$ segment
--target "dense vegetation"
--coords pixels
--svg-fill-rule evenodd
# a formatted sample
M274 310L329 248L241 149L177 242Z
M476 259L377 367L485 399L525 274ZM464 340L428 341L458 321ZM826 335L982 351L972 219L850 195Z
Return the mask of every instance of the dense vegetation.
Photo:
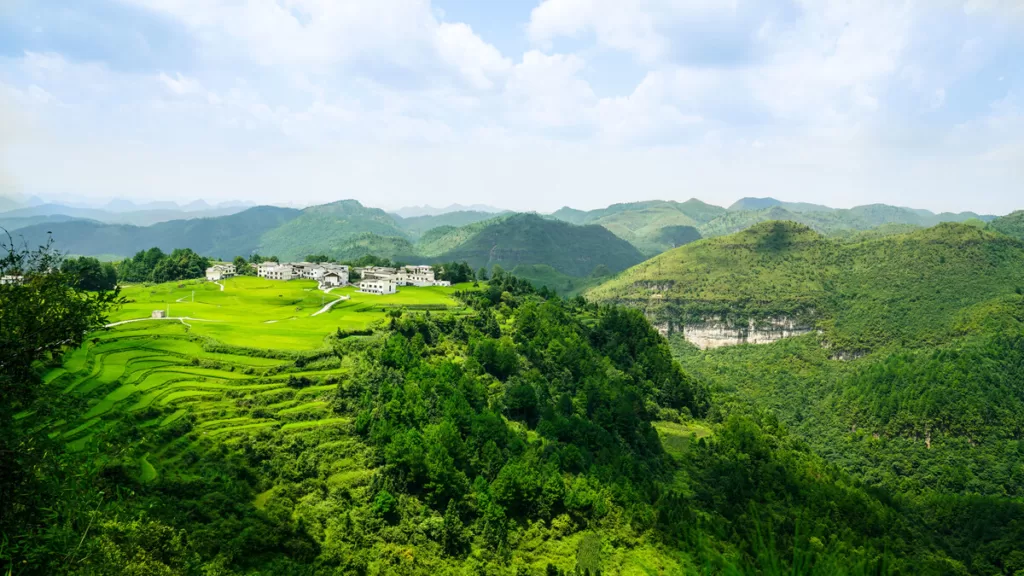
M1019 210L1005 216L992 220L988 225L990 230L1022 240L1024 240L1024 210Z
M117 273L114 265L108 262L101 263L98 259L89 257L67 258L61 263L61 272L70 274L77 278L77 285L81 290L96 291L113 290L117 285Z
M121 279L132 282L165 282L204 277L206 268L210 266L211 262L208 258L201 256L190 249L174 249L170 254L166 254L156 246L148 250L138 252L131 258L119 262L117 271Z
M563 208L553 213L553 218L576 224L595 224L603 226L634 245L646 255L651 256L702 237L696 228L711 221L725 213L725 209L706 204L694 198L682 203L667 201L652 201L616 204L603 209L584 212L567 208Z

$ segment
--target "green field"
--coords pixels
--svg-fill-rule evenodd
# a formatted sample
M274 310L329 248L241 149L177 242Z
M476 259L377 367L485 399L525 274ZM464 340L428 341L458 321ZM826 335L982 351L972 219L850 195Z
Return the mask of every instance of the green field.
M385 317L387 310L405 308L411 310L447 309L460 307L452 296L455 291L468 289L469 285L446 287L405 287L391 295L360 294L355 287L338 288L326 294L318 290L314 280L278 281L252 277L234 277L223 282L225 289L213 283L200 281L128 286L122 292L128 302L110 317L111 322L148 318L154 310L165 309L171 317L186 317L192 334L207 336L229 345L271 349L301 350L319 347L325 336L340 328L344 331L366 329ZM120 330L149 333L156 324L175 323L167 319L123 324ZM350 298L335 305L327 312L314 316L324 305L340 297ZM173 330L163 326L162 331Z
M348 418L332 418L329 399L339 380L346 377L350 368L328 352L332 363L320 369L300 368L295 359L323 348L326 337L341 331L369 329L396 309L414 312L433 310L464 311L452 293L471 286L405 288L390 296L364 295L351 286L322 293L313 281L299 280L285 282L238 276L224 282L224 291L217 284L198 281L128 286L122 291L127 303L111 314L110 323L141 319L94 333L84 346L67 354L62 367L48 370L42 380L58 394L66 395L82 406L79 416L51 421L30 412L20 415L64 443L70 451L96 449L102 455L104 443L115 439L127 426L146 431L131 447L140 481L149 482L166 475L188 473L188 462L220 442L269 429L287 431L290 436L317 435L328 429L344 435L349 425ZM169 309L172 317L188 317L184 320L148 320L154 309ZM291 376L309 379L302 388L288 386ZM315 317L311 315L340 297L348 298ZM264 349L260 355L247 355L244 349Z

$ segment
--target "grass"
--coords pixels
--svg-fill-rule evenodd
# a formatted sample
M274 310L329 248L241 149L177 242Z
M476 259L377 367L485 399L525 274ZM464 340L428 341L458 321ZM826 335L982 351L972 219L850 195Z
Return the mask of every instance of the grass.
M163 478L184 478L204 473L192 463L222 443L235 444L251 434L287 432L289 440L304 443L311 449L332 442L359 450L358 442L349 435L349 419L334 415L329 401L339 379L349 377L351 365L320 370L294 367L295 351L318 349L335 330L363 330L386 318L390 309L463 311L451 294L466 287L409 287L389 296L359 295L353 287L332 291L326 298L350 297L316 318L309 315L321 308L321 296L312 281L279 282L254 278L228 279L225 290L203 283L172 283L153 286L128 286L123 293L130 302L112 315L111 321L144 317L170 302L171 313L218 322L189 322L190 326L170 321L134 322L91 334L85 345L66 354L62 366L41 371L42 380L55 391L69 394L78 411L60 419L25 410L14 417L26 426L64 442L66 451L96 450L96 461L104 461L110 453L130 451L136 455L140 482L148 483ZM361 486L369 482L373 471L345 459L346 469L335 468L339 482L347 486ZM310 376L317 384L298 389L286 386L291 376ZM248 349L253 355L226 350L220 343ZM261 494L264 504L274 492ZM187 302L174 302L188 294Z
M451 297L455 291L467 289L470 285L458 285L450 287L404 287L390 295L371 295L359 293L355 287L336 289L325 295L316 289L316 283L311 280L276 281L252 277L236 277L224 281L225 291L211 283L169 283L152 286L140 285L126 287L123 292L129 302L109 318L111 322L149 317L155 309L168 309L171 316L183 316L211 321L190 323L189 333L210 337L226 344L261 348L299 350L319 347L326 335L336 330L358 330L367 328L386 317L386 311L393 308L439 307L458 308L460 304ZM175 325L167 320L126 324L115 328L138 334L140 326ZM326 313L313 317L312 313L339 296L348 296L349 300L335 305ZM160 328L168 332L180 331L185 328L180 323L174 328Z

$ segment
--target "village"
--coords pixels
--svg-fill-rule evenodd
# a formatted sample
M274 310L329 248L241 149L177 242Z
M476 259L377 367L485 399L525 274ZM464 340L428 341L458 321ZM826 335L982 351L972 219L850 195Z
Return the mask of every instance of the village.
M356 284L361 293L381 295L396 293L399 286L450 286L450 282L435 279L433 267L429 265L409 265L398 267L370 267L356 268L352 270L359 279ZM257 275L262 278L285 281L295 279L309 279L317 281L320 289L325 290L350 285L350 268L346 265L329 263L293 262L267 262L260 263L257 267ZM224 263L206 268L207 281L216 282L237 275L234 264Z

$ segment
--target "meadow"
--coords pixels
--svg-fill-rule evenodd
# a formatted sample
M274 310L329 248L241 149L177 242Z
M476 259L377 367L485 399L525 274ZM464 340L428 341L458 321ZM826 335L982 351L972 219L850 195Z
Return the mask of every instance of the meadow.
M110 316L111 322L148 318L153 310L164 309L170 317L187 317L193 334L210 337L229 345L268 349L304 350L319 347L325 336L339 329L343 331L364 330L386 317L388 310L425 310L460 309L460 305L453 297L454 292L471 288L470 283L448 287L405 287L390 295L361 294L354 286L333 289L328 293L318 290L314 280L279 281L240 276L223 281L224 290L218 284L202 281L185 281L151 285L139 284L125 287L122 292L127 302ZM349 298L334 305L326 312L314 316L324 305L340 298ZM169 320L152 320L123 326L161 323Z

